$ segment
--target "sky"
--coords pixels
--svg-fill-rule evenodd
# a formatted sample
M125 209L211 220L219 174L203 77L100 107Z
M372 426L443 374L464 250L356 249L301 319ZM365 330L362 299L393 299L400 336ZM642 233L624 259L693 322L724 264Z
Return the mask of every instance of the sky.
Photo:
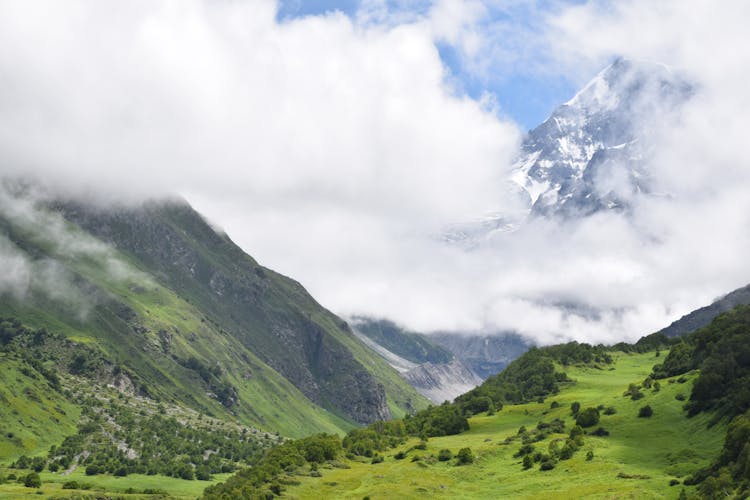
M26 1L8 0L0 5L0 177L32 177L58 193L107 204L181 195L264 265L297 279L325 306L338 314L386 317L414 330L494 333L512 330L543 344L570 339L602 343L636 339L750 281L750 183L744 110L750 108L750 45L745 24L750 6L741 1L592 1L366 0L347 3L244 0ZM676 115L647 126L648 169L663 197L636 199L630 215L607 213L579 220L533 220L511 235L472 250L447 244L440 237L446 226L520 208L506 187L524 135L616 57L655 61L680 69L693 84L697 93ZM18 270L18 260L0 239L2 265Z

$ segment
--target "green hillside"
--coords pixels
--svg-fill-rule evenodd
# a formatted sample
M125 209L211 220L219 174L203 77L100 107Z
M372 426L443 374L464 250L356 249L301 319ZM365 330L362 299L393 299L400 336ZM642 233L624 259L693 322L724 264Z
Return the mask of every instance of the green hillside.
M286 443L265 454L256 465L205 491L207 499L248 498L270 493L290 498L546 498L749 498L750 484L750 306L740 306L715 318L710 325L676 341L661 334L651 335L632 345L620 344L612 348L571 343L529 350L499 374L450 403L432 407L399 421L378 424L352 431L334 447L324 435ZM314 452L326 442L326 454Z
M0 213L0 240L28 264L31 277L28 290L22 294L6 294L0 297L0 316L17 318L32 328L47 328L77 342L95 347L112 367L126 374L128 387L136 394L296 438L313 432L344 432L360 423L401 416L428 403L382 360L355 338L345 323L316 303L298 283L260 266L223 235L219 234L184 202L155 203L142 208L111 211L65 204L49 208L21 197L3 201ZM89 231L98 232L104 242Z

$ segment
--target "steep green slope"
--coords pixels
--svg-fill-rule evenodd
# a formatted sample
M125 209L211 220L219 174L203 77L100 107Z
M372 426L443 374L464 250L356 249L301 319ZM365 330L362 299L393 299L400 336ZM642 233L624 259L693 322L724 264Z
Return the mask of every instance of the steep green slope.
M17 317L33 328L45 327L77 341L96 346L112 364L127 369L135 392L152 398L187 406L216 417L234 419L288 436L301 436L313 432L341 432L352 428L356 422L397 415L426 404L395 372L354 338L344 323L318 305L297 283L258 266L225 237L217 234L192 210L183 204L152 207L143 217L161 221L150 224L128 211L109 214L116 221L127 220L129 243L137 251L125 252L112 248L57 214L24 198L6 198L0 199L0 239L5 253L10 252L28 276L25 290L0 294L0 315ZM286 367L288 379L278 372ZM298 350L288 344L299 341Z
M319 305L299 283L260 266L225 235L218 233L184 202L150 203L136 209L107 210L68 203L60 206L66 217L135 259L160 281L200 309L219 328L238 340L291 382L313 402L345 418L364 423L391 417L424 405L425 401L381 359L362 345L353 335L347 324Z

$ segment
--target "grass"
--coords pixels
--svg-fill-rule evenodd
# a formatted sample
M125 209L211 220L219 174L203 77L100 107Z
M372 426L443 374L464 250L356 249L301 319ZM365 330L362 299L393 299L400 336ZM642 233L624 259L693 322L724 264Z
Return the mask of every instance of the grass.
M73 494L106 496L115 495L127 498L141 498L145 489L163 491L169 498L182 499L194 499L202 494L203 489L211 485L224 480L232 474L215 474L211 481L190 481L157 475L151 476L135 474L124 477L104 476L106 475L86 476L84 472L77 471L65 476L60 473L40 473L42 484L41 488L27 488L16 482L10 482L0 485L0 498L4 499L27 498L45 498L58 496L69 497ZM63 483L73 481L90 486L86 489L78 490L62 489ZM126 494L129 488L136 492L132 494Z
M76 433L76 425L80 412L78 408L66 401L62 395L50 389L49 385L40 377L32 378L23 373L24 366L23 362L0 355L0 463L13 461L21 455L33 455L46 453L50 446L61 442L65 436Z
M412 498L438 497L449 498L624 498L677 498L683 486L669 487L670 479L681 480L697 468L708 464L720 449L725 430L722 424L707 429L708 415L688 419L681 409L683 403L674 399L677 393L689 393L695 373L683 384L662 381L660 392L644 389L645 397L637 402L622 396L629 383L641 383L658 360L653 353L636 355L617 354L614 369L570 368L566 371L575 382L545 402L508 406L493 416L478 416L470 420L471 430L460 435L429 439L427 451L410 450L404 460L395 460L396 453L409 450L416 442L412 441L401 447L387 452L385 462L378 464L347 461L351 469L322 469L322 478L296 477L300 484L288 487L284 497L291 498ZM602 415L600 425L612 433L607 437L586 436L583 447L569 460L558 462L554 470L541 472L537 463L532 469L522 470L521 459L512 457L521 445L520 438L504 445L505 438L516 435L521 424L532 430L540 420L565 419L567 432L574 424L569 405L578 400L582 407L605 405L616 407L615 415ZM447 448L455 454L463 447L470 447L477 456L476 463L468 466L455 466L455 460L446 462L410 461L415 456L437 455L440 449ZM653 417L646 419L637 417L638 409L647 403L654 409ZM534 445L536 450L546 452L550 441L566 436L560 433ZM594 453L594 460L585 460L588 450ZM551 401L557 401L561 407L550 409Z

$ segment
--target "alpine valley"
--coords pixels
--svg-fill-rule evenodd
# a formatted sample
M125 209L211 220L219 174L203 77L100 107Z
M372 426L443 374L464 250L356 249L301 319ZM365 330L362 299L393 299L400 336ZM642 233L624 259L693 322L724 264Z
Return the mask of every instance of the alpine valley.
M6 178L0 190L0 255L4 264L0 302L0 498L367 498L747 498L750 494L750 293L745 286L631 344L596 345L574 342L540 347L517 332L413 332L386 318L340 317L323 307L298 282L261 265L181 198L171 197L136 202L83 201L27 179ZM662 65L617 59L526 137L508 184L525 208L519 213L497 213L478 222L454 226L441 237L447 245L465 245L468 252L499 234L510 237L515 229L536 217L554 220L585 218L603 210L627 214L634 198L665 196L650 183L648 129L692 98L694 87L678 73ZM658 108L642 96L658 93Z

